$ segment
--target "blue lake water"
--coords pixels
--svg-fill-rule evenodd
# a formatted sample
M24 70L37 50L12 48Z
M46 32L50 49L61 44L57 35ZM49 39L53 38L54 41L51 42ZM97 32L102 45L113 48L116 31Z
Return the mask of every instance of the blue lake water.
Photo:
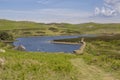
M80 48L80 45L70 44L63 44L51 43L50 41L57 39L73 38L81 37L79 36L38 36L36 37L27 37L17 38L17 40L12 44L15 46L23 45L26 49L26 50L32 52L30 51L35 52L63 52L70 53L79 48ZM84 36L86 36L85 34Z

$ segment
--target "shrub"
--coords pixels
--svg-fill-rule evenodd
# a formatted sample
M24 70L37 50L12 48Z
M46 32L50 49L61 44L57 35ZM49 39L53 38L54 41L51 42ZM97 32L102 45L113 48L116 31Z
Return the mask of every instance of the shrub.
M58 32L59 30L57 28L51 27L48 29L54 32Z
M7 33L8 32L0 32L0 40L13 40L13 36L12 35Z

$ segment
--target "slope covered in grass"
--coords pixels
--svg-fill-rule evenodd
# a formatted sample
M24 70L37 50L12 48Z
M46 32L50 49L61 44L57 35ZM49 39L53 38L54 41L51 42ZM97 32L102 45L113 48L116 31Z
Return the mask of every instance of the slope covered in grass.
M74 74L74 69L69 60L69 59L74 58L74 56L67 54L58 54L42 53L30 53L26 52L10 51L9 50L5 53L0 53L0 58L4 59L5 61L5 65L1 66L0 69L0 79L5 80L25 80L23 79L28 80L71 80L75 77L77 77Z
M81 56L81 57L87 64L94 65L101 68L105 71L108 72L112 72L112 74L118 78L118 80L120 79L119 74L120 76L120 35L118 34L116 35L103 36L93 37L85 37L85 40L87 44L86 49L85 47L84 55ZM73 39L68 39L56 40L54 41L70 42L78 42L82 39L80 38L77 38ZM77 64L76 64L73 65L76 65L78 67L77 65L78 64L79 65L81 65L81 62L80 64L78 62L80 61L76 61ZM106 80L110 80L108 79L110 78L106 79ZM115 80L117 79L112 79Z
M6 52L4 53L0 53L0 59L3 59L5 62L3 66L0 66L0 79L5 80L25 80L23 79L30 80L120 80L120 50L119 52L120 46L120 41L118 40L112 40L108 42L104 41L97 41L97 40L95 41L87 42L87 45L83 55L79 55L62 53L53 53L35 52L23 52L11 50L11 47L2 43L0 44L0 48L2 48L6 50Z
M16 36L18 37L22 35L23 36L29 36L33 35L31 36L46 35L69 35L88 34L88 33L91 34L105 34L120 33L120 25L119 23L107 24L92 23L76 24L60 23L53 23L49 24L39 23L24 21L16 21L4 20L0 20L0 30L4 30L12 34L16 37Z
M75 58L77 59L72 59L71 61L72 63L77 69L79 75L78 80L117 80L117 78L116 78L110 73L106 72L98 67L94 65L90 65L86 64L84 60L80 58Z
M108 72L106 72L98 67L97 67L93 65L89 65L85 62L83 58L75 56L76 55L68 54L61 54L55 53L57 54L41 53L30 53L14 51L10 51L8 50L5 54L0 53L0 58L3 58L5 60L5 64L2 66L0 66L0 79L5 80L114 80L118 78L114 77L112 73Z

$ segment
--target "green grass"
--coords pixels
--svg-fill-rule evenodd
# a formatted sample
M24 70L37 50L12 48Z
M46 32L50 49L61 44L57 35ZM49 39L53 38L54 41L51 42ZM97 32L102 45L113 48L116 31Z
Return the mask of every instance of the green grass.
M73 54L55 53L53 55L53 53L29 52L22 52L10 50L5 50L8 52L4 53L0 53L0 58L4 58L5 62L5 65L1 66L0 67L0 79L5 80L107 80L120 79L119 76L119 72L117 72L119 69L116 72L115 69L113 74L113 72L104 70L98 67L97 68L98 62L94 63L94 64L90 62L92 58L96 58L96 57L90 54L87 54L79 56L77 54L77 56ZM106 63L101 63L103 61L99 61L101 64L105 64ZM109 71L109 68L108 69Z
M91 37L93 38L89 37L90 38L86 37L85 38L86 43L87 41L87 45L84 52L84 55L81 55L81 58L84 59L85 62L90 65L94 65L101 68L105 71L108 72L112 72L114 76L115 76L119 79L120 79L119 74L120 76L120 36L118 33L117 35L109 36L105 36ZM78 42L82 39L80 38L76 38L74 39L70 39L54 40L56 41L71 42Z
M83 39L87 42L96 41L107 41L105 42L109 41L107 42L115 40L120 40L120 34L112 34L108 35L96 35L92 37L87 37L90 35L83 37L68 39L63 39L55 40L53 41L57 41L60 42L58 41L63 42L80 42L81 40L81 38L85 38Z
M72 59L71 61L74 66L76 67L79 74L78 80L117 80L116 76L115 78L111 73L106 72L100 68L94 65L90 65L86 64L86 63L83 59L79 58L75 58L77 59Z
M50 35L70 35L85 34L105 34L120 33L120 25L119 23L113 24L104 24L92 23L76 24L71 24L63 23L57 24L59 23L53 23L49 24L39 23L24 21L16 21L4 20L0 20L0 30L3 30L8 32L12 34L16 37L20 37L21 35L24 36L35 36Z
M0 68L0 79L5 80L62 80L60 79L65 80L71 80L77 77L74 74L75 72L73 67L69 60L75 57L73 56L75 55L69 54L64 54L60 53L62 54L54 53L55 54L47 53L41 53L20 52L16 51L6 50L8 52L4 53L0 53L0 58L4 58L5 60L5 65L1 67Z
M83 55L79 55L60 53L53 53L35 52L23 52L12 50L11 51L11 46L7 46L9 45L7 44L0 43L0 47L6 50L6 52L4 53L0 53L0 58L4 59L5 61L5 65L1 66L0 67L0 79L5 80L47 80L117 80L115 79L119 80L120 78L120 49L120 40L101 41L95 40L96 41L91 41L87 42L87 45Z
M99 24L95 23L75 24L71 24L63 23L59 24L55 23L48 24L38 23L23 21L18 21L0 20L0 29L1 31L5 31L11 34L15 37L26 36L36 36L41 35L39 36L50 35L68 35L85 34L89 33L90 34L116 34L113 36L102 36L94 38L85 38L86 43L87 41L87 45L86 47L83 55L68 54L62 53L55 53L35 52L22 52L13 50L11 46L0 42L0 48L4 49L7 51L4 53L0 53L0 58L4 60L5 60L5 64L3 65L2 66L0 62L0 80L120 80L120 39L119 35L115 33L118 33L120 33L120 24ZM81 38L75 38L77 39L72 39L68 40L68 39L61 40L59 41L74 42L79 42Z
M114 75L120 79L119 74L120 76L120 45L119 47L120 43L120 40L114 40L112 41L107 42L105 41L95 41L88 43L86 50L86 53L89 55L84 55L83 57L85 61L89 64L98 66L102 68L103 69L108 72L112 72Z

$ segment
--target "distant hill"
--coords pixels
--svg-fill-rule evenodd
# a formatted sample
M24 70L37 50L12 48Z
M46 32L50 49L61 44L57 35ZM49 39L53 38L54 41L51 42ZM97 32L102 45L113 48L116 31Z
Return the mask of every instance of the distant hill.
M15 21L0 19L0 30L6 30L13 31L10 33L16 34L23 35L21 34L26 35L66 35L81 34L107 34L120 33L120 23L114 23L104 24L89 22L91 23L76 24L60 23L51 23L47 24L43 23L39 23L27 21ZM19 31L16 31L17 30Z

